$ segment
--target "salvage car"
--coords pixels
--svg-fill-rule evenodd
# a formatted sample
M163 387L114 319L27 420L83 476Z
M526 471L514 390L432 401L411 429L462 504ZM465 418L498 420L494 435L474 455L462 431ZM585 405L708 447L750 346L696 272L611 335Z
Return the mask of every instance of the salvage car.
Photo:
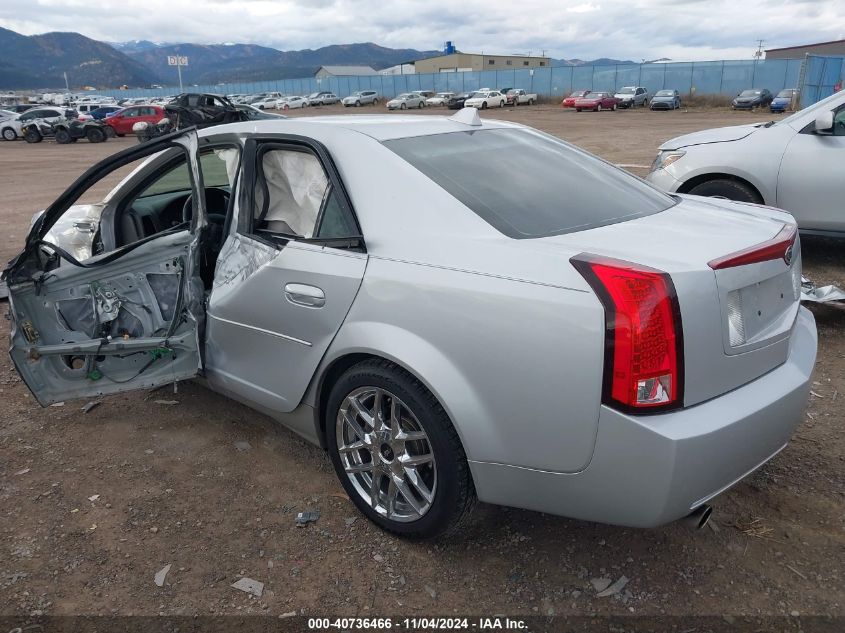
M601 92L597 91L576 99L574 105L576 112L580 112L583 110L591 110L597 112L604 110L611 110L616 111L619 104L619 100L608 92Z
M325 448L349 499L377 526L408 537L431 537L461 528L476 500L592 520L647 528L687 516L702 524L709 514L708 502L780 452L803 417L817 351L813 315L800 306L801 256L793 218L780 210L726 201L664 194L630 174L556 138L507 121L484 120L467 108L452 117L321 117L247 122L179 132L117 153L94 166L35 219L22 251L2 274L8 284L12 362L40 405L144 389L197 377L213 388L283 422L301 436ZM141 163L103 198L96 193L117 170Z
M473 92L464 92L452 96L446 101L446 105L448 109L453 110L459 110L463 108L466 100L473 96Z
M681 105L680 93L676 90L659 90L654 95L649 106L651 110L672 110L679 109Z
M741 92L732 100L731 105L732 109L744 109L753 110L762 107L769 106L773 100L771 92L767 89L749 89Z
M486 109L489 107L497 107L501 108L505 106L506 102L506 97L501 93L497 91L479 91L474 93L471 97L465 100L464 106L482 109Z
M80 113L78 117L79 121L94 120L102 120L124 109L120 106L116 106L108 105L99 107L84 114Z
M537 93L529 93L522 89L511 89L506 93L507 104L516 106L521 105L533 105L537 100Z
M455 96L455 93L451 92L440 92L435 95L426 99L426 105L438 107L439 106L446 106L451 98Z
M773 113L782 113L788 110L792 110L798 102L799 92L797 89L783 89L775 96L770 104L770 111Z
M163 107L154 105L144 105L142 106L131 106L109 116L104 122L112 128L117 136L121 137L133 133L133 128L136 123L142 122L154 125L167 116Z
M619 107L626 108L633 108L639 106L645 107L649 102L647 89L643 87L633 86L627 86L618 90L615 96L618 101Z
M400 94L387 102L386 106L388 110L398 109L419 108L419 109L423 108L425 99L420 95L412 92Z
M307 98L300 96L290 96L288 97L283 97L277 100L275 104L275 109L287 110L292 109L300 109L310 106Z
M561 103L561 107L568 108L575 108L575 101L580 98L587 96L591 91L589 90L578 90L573 92L568 96L563 99Z
M360 90L342 99L342 104L346 107L359 107L363 105L377 105L379 101L379 95L377 91L373 90Z
M792 213L803 232L845 236L845 185L841 176L841 167L845 158L845 93L839 92L780 121L704 130L672 139L661 145L647 180L665 191L715 197L780 207Z

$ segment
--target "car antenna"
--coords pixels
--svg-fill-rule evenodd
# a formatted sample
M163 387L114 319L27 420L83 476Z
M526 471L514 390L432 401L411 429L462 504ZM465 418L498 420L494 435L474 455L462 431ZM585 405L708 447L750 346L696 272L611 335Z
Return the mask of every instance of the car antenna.
M477 109L472 107L464 107L448 119L459 123L472 126L481 126L482 122Z

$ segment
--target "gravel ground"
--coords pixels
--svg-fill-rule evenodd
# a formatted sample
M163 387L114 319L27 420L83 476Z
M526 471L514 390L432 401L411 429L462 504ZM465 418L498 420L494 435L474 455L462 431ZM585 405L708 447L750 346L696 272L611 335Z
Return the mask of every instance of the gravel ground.
M653 530L624 529L482 504L465 533L442 543L407 543L372 528L347 499L325 455L261 415L192 383L181 384L177 393L166 390L109 397L87 414L79 401L42 409L34 402L3 354L0 368L0 615L139 614L145 615L287 613L355 615L508 614L773 615L845 615L845 447L842 430L845 383L845 309L817 307L820 347L810 406L793 442L769 464L717 500L711 527L694 533L676 524ZM661 142L684 132L749 121L765 116L719 111L573 113L553 106L533 106L483 114L527 123L570 141L643 175ZM0 142L0 258L10 259L22 244L31 214L47 205L91 163L135 142L131 139L113 139L101 145ZM805 274L820 284L845 285L843 246L833 240L804 239ZM261 599L229 586L244 576L265 583ZM297 511L320 510L320 520L306 527L294 526ZM333 107L295 112L293 117L345 111ZM598 597L609 583L625 586L609 597ZM168 564L170 568L160 588L153 577ZM8 336L8 322L0 319L0 337Z

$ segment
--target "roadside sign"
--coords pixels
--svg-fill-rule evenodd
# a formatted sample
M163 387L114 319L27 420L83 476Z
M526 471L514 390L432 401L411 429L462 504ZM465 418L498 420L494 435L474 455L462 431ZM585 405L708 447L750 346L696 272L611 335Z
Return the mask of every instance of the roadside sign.
M188 56L167 55L168 65L173 66L188 66Z

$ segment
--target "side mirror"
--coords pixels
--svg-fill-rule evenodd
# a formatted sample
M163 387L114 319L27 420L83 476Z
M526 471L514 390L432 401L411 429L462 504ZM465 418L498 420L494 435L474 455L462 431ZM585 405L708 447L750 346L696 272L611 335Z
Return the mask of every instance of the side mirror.
M823 135L832 134L834 130L834 115L832 111L827 111L819 114L814 121L814 133Z

